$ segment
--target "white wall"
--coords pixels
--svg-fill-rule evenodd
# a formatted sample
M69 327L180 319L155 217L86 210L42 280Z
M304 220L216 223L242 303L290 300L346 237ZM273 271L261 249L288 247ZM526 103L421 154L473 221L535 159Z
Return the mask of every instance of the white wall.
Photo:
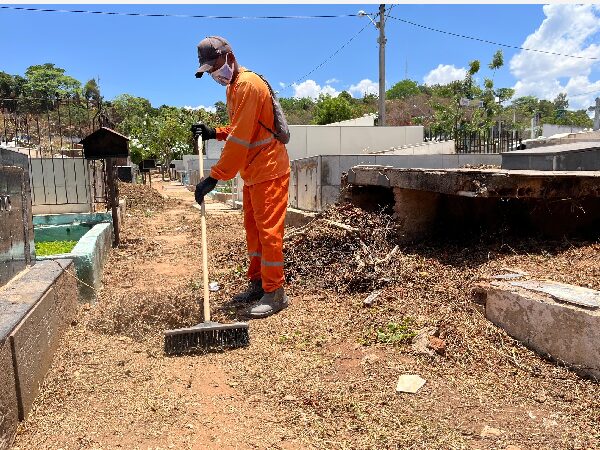
M366 153L387 150L394 147L399 147L423 142L423 126L392 127L350 126L329 125L325 126L311 125L291 125L290 130L290 142L286 145L291 160L320 155L335 155L357 153Z
M93 195L88 167L88 161L80 158L30 158L30 176L32 187L32 204L34 213L41 214L47 204L51 210L67 210L71 212L90 212L92 205L92 199ZM58 204L65 204L65 206L57 207Z
M325 125L327 126L375 126L375 120L377 116L376 114L367 114L363 116L358 118L346 120Z
M585 129L581 127L569 126L565 125L543 124L542 136L548 137L552 136L556 134L569 133L576 133L580 132Z

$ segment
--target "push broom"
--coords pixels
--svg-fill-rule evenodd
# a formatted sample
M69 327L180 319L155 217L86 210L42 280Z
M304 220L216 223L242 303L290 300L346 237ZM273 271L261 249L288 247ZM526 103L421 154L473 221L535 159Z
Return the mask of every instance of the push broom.
M174 355L207 351L216 351L247 346L249 342L248 322L237 322L229 324L222 324L211 321L209 297L209 284L206 227L205 202L201 203L201 235L203 282L203 322L191 327L164 331L164 350L167 355ZM200 135L197 141L198 146L200 177L204 176L204 166L203 162L204 144Z

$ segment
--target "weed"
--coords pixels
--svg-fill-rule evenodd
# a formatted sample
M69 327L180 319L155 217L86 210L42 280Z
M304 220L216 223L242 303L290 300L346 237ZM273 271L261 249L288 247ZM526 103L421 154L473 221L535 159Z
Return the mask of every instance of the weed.
M73 249L77 242L78 241L51 241L47 242L35 242L35 248L37 256L44 256L61 254L68 253Z
M376 331L376 341L382 343L395 345L409 342L417 334L416 331L412 330L413 320L410 318L404 318L399 323L393 322L388 323L386 327L379 327Z

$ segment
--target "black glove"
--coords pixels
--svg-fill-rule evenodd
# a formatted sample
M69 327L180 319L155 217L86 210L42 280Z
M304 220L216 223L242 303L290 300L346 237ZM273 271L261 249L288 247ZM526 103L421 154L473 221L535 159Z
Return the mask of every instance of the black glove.
M203 141L211 139L216 139L216 132L215 128L210 127L202 123L198 123L191 126L191 130L194 135L194 139L201 135Z
M209 176L209 177L203 179L196 185L195 192L195 198L197 203L201 205L204 200L204 197L210 192L214 189L218 181L218 180Z

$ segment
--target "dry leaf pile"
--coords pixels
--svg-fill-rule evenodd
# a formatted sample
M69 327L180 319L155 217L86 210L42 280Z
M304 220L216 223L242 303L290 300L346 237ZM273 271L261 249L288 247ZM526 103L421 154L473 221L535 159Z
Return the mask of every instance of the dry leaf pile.
M399 231L397 225L389 215L366 212L349 204L335 205L317 216L315 220L300 228L291 230L286 235L284 249L287 275L290 282L307 282L339 292L365 292L379 288L393 281L399 275L395 269L399 247L395 241Z
M166 202L164 198L155 190L149 187L148 185L119 182L118 188L119 190L119 196L126 199L126 207L134 210L143 211L147 210L158 211L164 209Z

